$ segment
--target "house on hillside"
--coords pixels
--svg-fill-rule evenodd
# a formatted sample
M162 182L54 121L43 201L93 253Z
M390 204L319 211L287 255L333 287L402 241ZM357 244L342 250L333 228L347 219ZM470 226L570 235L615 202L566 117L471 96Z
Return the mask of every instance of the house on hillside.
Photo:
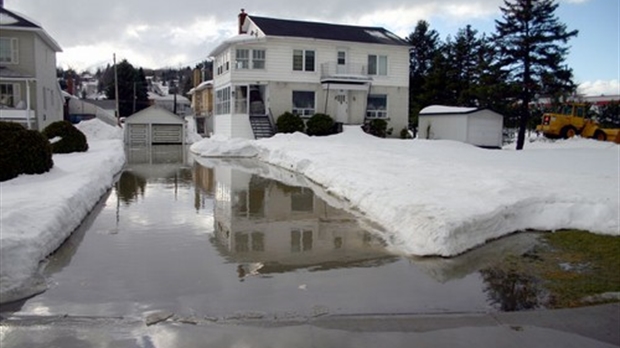
M21 14L6 9L0 1L0 120L18 122L30 129L42 130L52 122L63 120L63 107L64 101L61 89L56 77L56 53L62 51L57 42L37 23Z
M203 81L199 70L196 70L194 76L194 87L188 92L191 102L191 108L195 119L197 132L202 135L210 135L213 131L213 80Z
M503 116L491 110L474 108L433 105L426 107L420 111L419 115L418 130L418 138L423 139L434 139L455 140L486 148L501 148L503 138Z
M221 43L210 54L214 60L214 77L213 84L215 99L214 133L232 137L257 138L271 135L269 131L260 131L273 125L278 116L288 111L307 118L316 113L326 113L342 124L362 124L371 119L384 119L396 132L408 126L409 47L407 42L386 29L268 18L249 15L242 10L238 17L239 31L237 35Z
M162 107L180 116L185 116L191 114L191 103L189 99L179 94L171 94L161 95L152 92L148 92L148 98L151 105L157 105Z

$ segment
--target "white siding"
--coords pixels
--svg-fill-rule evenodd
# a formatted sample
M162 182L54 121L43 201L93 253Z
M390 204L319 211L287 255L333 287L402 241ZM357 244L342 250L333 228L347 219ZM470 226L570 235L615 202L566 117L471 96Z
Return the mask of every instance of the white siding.
M421 139L440 139L461 141L466 143L467 137L467 115L419 115L418 137Z
M37 80L36 86L37 110L36 114L38 121L39 129L43 129L52 122L63 120L63 100L56 76L56 54L54 50L38 36L33 34L34 39L32 42L34 46L35 60L35 76ZM20 53L20 58L25 56Z
M469 115L467 142L474 145L486 147L502 147L502 139L503 117L500 115L489 110L482 110Z

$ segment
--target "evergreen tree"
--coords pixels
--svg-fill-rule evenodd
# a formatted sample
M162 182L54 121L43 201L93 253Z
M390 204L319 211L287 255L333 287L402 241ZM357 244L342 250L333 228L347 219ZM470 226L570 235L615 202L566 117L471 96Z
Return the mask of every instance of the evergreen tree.
M148 106L148 98L146 94L146 79L143 71L141 77L138 69L137 71L126 59L117 64L117 72L118 94L119 116L128 116L132 114L134 110L134 99L136 102L136 111ZM111 80L106 77L106 83L105 92L107 99L115 100L114 68L112 66L105 75L111 75Z
M148 85L143 68L140 67L137 72L135 84L136 84L136 93L135 97L136 101L136 108L135 113L149 106L148 91Z
M426 79L432 68L435 57L439 52L440 43L437 31L429 29L429 23L421 19L417 24L414 30L406 39L411 46L410 51L410 81L409 85L410 101L410 109L409 111L410 123L417 124L417 115L420 109L428 105L423 97L424 87L426 83Z
M500 55L499 65L509 73L509 78L522 86L519 97L521 105L517 150L523 149L525 134L529 116L529 104L533 97L540 93L545 93L574 90L571 69L562 64L568 51L568 47L559 44L566 44L570 38L577 35L577 30L568 32L565 24L559 22L554 13L559 5L553 0L504 0L505 7L499 7L503 14L501 20L496 20L496 31L495 39Z

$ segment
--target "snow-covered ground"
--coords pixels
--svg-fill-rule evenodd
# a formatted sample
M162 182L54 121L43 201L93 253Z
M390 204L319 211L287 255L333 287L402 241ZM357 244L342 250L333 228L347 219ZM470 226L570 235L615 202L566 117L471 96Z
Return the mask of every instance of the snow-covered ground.
M89 149L86 153L53 154L54 167L47 173L39 175L21 175L14 179L0 183L0 304L31 295L46 288L45 282L37 273L40 261L56 249L80 223L106 191L113 185L115 176L123 167L125 160L122 138L122 130L108 125L97 119L80 123L76 126L88 137Z
M330 137L309 137L301 133L277 135L271 138L258 140L227 139L216 136L193 144L190 151L205 157L255 157L260 160L304 175L329 193L346 201L348 210L382 226L391 250L405 254L453 256L495 238L525 229L550 230L573 228L599 233L619 235L619 163L620 145L579 138L562 141L539 141L526 144L524 151L514 151L514 144L500 150L487 150L454 141L381 139L363 133L359 127L345 127L345 132Z

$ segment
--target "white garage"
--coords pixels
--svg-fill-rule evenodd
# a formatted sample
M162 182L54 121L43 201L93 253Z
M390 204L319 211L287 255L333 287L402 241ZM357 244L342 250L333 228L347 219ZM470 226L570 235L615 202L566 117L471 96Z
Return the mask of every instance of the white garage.
M423 139L443 139L460 141L474 145L487 148L501 148L502 142L503 116L488 109L468 108L434 105L422 109L419 114L418 131L418 138Z
M184 143L185 135L185 122L183 118L175 114L160 106L153 105L130 116L125 120L125 142L130 145L167 144L180 144Z

